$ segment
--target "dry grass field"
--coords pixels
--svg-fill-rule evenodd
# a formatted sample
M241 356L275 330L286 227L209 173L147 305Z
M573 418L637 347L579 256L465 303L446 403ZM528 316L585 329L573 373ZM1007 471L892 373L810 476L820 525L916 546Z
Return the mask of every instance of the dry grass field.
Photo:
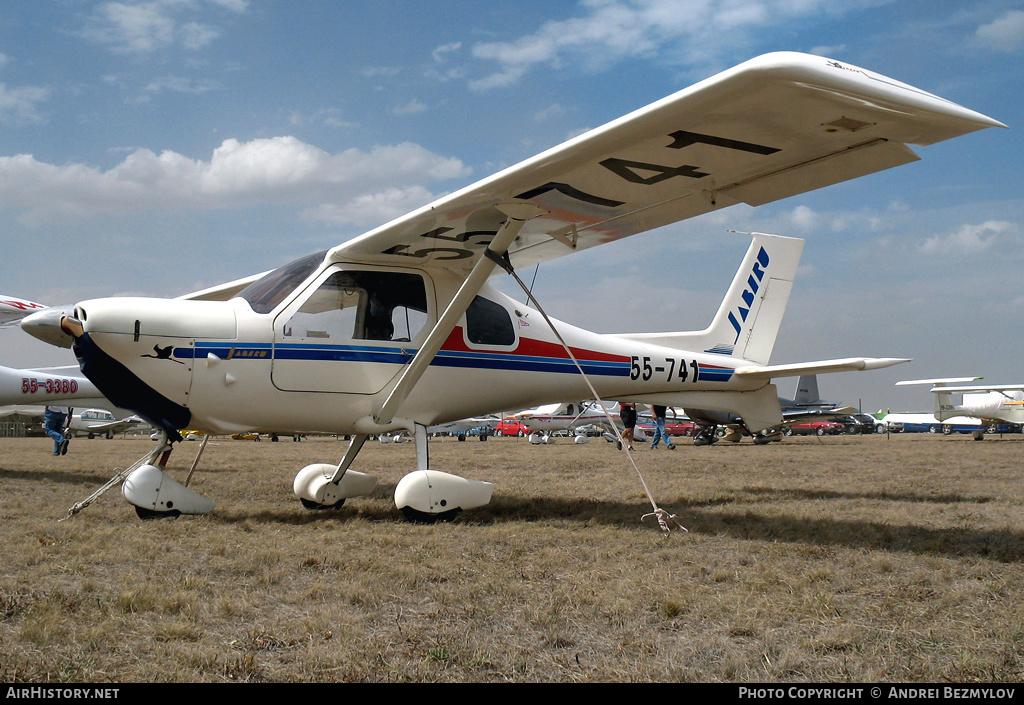
M675 452L637 448L636 459L657 501L690 530L663 535L655 523L640 521L651 508L626 457L598 438L588 445L531 446L522 439L433 442L432 465L496 483L495 501L448 524L416 525L403 521L391 498L395 483L414 465L412 444L367 444L356 467L382 478L378 492L335 511L307 512L291 494L292 476L305 463L338 460L346 444L333 438L281 443L212 440L191 486L219 503L212 516L141 522L115 489L74 517L60 522L69 508L150 447L149 440L74 440L67 457L53 458L49 439L0 439L0 510L3 532L0 590L0 679L7 682L570 681L942 682L1018 681L1024 667L1024 436L1005 436L974 443L966 436L795 437L764 448L745 443L698 447L683 439ZM172 473L182 480L199 444L186 442L171 458Z

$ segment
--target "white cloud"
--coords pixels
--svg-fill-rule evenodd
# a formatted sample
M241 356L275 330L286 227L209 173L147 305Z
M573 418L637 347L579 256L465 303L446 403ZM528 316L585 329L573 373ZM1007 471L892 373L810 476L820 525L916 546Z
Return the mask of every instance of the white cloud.
M715 63L715 47L730 47L733 51L754 40L743 33L766 29L789 20L823 13L848 11L861 2L845 3L840 7L823 0L624 0L584 0L580 16L545 23L534 33L509 41L479 43L471 49L476 59L498 63L499 69L470 83L472 89L482 91L514 84L535 66L548 65L558 68L571 63L585 70L599 70L625 58L648 57L658 52L699 64ZM722 43L718 38L728 34L730 41Z
M248 7L248 0L209 0L202 2L195 0L151 0L146 2L105 2L95 8L81 34L86 39L110 46L114 51L126 53L147 53L179 44L189 50L201 49L220 36L221 32L215 26L193 19L194 15L202 13L210 4L235 13L244 12Z
M416 99L413 99L406 103L393 109L393 114L400 116L422 113L427 111L428 107L420 101Z
M29 86L14 88L9 88L4 84L0 82L0 123L18 124L39 123L46 121L43 115L38 112L38 104L45 101L50 97L50 92L47 88Z
M458 159L442 157L412 143L373 147L370 151L351 149L334 155L289 136L243 142L226 139L205 162L170 151L159 153L137 148L116 166L106 171L82 164L58 166L41 162L30 155L0 157L0 208L16 212L23 223L32 224L159 210L195 211L250 207L266 203L279 203L313 208L308 218L375 224L389 207L401 209L387 216L391 218L432 199L426 184L468 176L470 170Z
M200 94L223 89L216 81L208 80L202 80L198 81L188 78L176 76L166 76L149 82L143 89L147 94L156 94L168 91L177 93Z
M979 27L976 32L976 37L981 44L992 49L1007 52L1015 52L1024 47L1024 11L1016 10L1008 12L1000 18L988 24Z
M448 55L461 49L462 43L460 42L454 42L437 47L432 53L432 56L435 61L439 63L446 61Z
M1012 232L1015 228L1012 223L1004 221L988 221L979 225L963 225L955 232L945 236L937 235L927 238L918 248L923 254L945 256L955 256L974 255L987 252L994 246L1002 235Z
M565 107L557 103L556 103L538 111L534 115L534 120L537 122L544 122L550 119L563 116L568 112Z
M807 232L815 229L819 221L819 216L810 208L801 204L791 211L789 219L791 224L800 231Z

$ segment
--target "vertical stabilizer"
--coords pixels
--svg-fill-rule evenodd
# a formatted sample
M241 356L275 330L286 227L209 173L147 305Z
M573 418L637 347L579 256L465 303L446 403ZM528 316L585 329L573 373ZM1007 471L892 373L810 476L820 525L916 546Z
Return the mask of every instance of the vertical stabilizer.
M804 406L817 404L821 402L818 387L816 375L805 375L799 377L793 402L798 406Z
M769 361L789 298L804 243L802 239L791 238L759 233L751 233L752 241L725 297L710 326L703 331L684 333L636 334L621 337L682 349L703 351L741 358L762 365Z

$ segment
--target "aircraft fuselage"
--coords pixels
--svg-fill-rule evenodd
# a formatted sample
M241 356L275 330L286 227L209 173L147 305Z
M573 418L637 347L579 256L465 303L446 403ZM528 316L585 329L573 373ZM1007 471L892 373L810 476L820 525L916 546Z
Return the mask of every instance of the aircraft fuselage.
M166 428L193 428L209 432L377 433L418 424L432 425L481 414L591 395L577 368L539 313L486 286L478 298L479 306L464 315L392 421L379 425L373 418L403 367L414 357L419 343L457 289L458 280L419 270L327 263L282 302L260 313L243 297L224 302L118 298L84 301L75 308L84 332L75 345L85 372L111 400ZM611 399L686 398L688 392L747 391L764 383L743 382L733 371L745 361L711 353L685 351L592 332L555 321L558 330L601 397ZM386 301L391 327L408 322L410 310L420 319L405 331L412 340L402 340L397 332L372 333L373 283L379 275L406 277L416 291L410 302ZM342 321L350 308L355 319Z

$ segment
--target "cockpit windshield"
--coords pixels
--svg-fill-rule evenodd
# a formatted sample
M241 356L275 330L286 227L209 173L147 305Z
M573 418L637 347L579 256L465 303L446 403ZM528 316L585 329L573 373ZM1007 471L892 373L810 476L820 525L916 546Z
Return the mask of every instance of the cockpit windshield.
M249 303L254 312L264 314L270 312L290 294L323 262L328 251L325 250L308 255L274 270L241 291L238 296Z

